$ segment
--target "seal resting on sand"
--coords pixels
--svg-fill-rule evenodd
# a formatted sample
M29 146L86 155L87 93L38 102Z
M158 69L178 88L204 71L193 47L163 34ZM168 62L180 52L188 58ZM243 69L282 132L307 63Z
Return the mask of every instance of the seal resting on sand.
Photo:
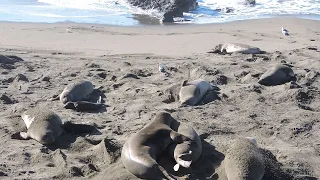
M22 113L21 117L25 124L28 132L19 132L12 135L11 138L14 139L27 140L31 138L37 141L42 144L47 145L54 143L57 138L61 135L65 133L80 134L85 133L89 133L94 132L96 128L92 125L88 124L75 124L68 121L63 122L59 116L55 113L47 108L43 107L35 107Z
M256 141L252 138L245 138L241 137L236 139L235 141L228 150L224 160L225 172L228 180L260 180L263 178L265 171L265 167L263 154L262 154L257 146Z
M294 76L295 76L293 71L288 65L282 64L277 64L268 70L262 75L258 81L259 84L268 86L279 85L289 82L289 81L294 80Z
M189 105L193 106L198 104L204 97L207 93L209 91L213 89L212 85L206 81L204 80L198 79L200 80L197 80L189 82L186 80L183 82L181 88L180 87L179 98L182 106L183 105Z
M181 143L187 141L193 141L187 137L180 134L172 130L170 126L174 123L177 123L175 119L168 113L164 112L158 112L155 116L151 123L136 133L130 136L126 141L122 149L121 158L122 162L127 170L136 176L143 179L154 179L158 180L169 179L171 180L175 178L166 172L166 170L162 167L156 161L159 157L166 149L171 143Z
M71 109L75 109L80 111L87 110L94 110L99 108L103 106L101 102L101 96L99 99L96 103L90 102L85 100L89 98L90 94L93 92L94 88L93 84L89 81L79 81L81 82L72 83L66 86L63 91L60 95L60 101L64 106L64 108Z
M251 54L261 54L265 52L263 50L262 52L259 48L244 44L238 43L223 43L225 44L220 44L216 46L215 47L212 51L208 52L209 53L234 53Z
M56 138L62 134L63 133L63 129L62 127L63 123L59 116L52 111L46 108L37 107L31 109L24 112L23 112L21 116L27 128L27 132L20 132L20 134L19 134L21 138L26 140L31 138L34 139L40 143L45 145L54 143Z
M196 131L190 126L186 124L182 123L180 123L178 129L172 128L175 130L179 133L191 139L195 142L195 145L191 145L189 141L186 141L182 143L178 144L171 144L168 148L169 155L178 163L174 166L174 171L178 171L180 166L187 168L189 168L191 164L192 163L198 160L202 152L202 145L201 140Z

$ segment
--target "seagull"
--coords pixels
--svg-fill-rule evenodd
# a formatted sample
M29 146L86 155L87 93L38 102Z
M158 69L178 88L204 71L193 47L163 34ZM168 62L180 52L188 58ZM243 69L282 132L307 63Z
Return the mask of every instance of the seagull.
M71 33L71 29L66 29L67 34L68 33Z
M289 36L288 30L286 30L283 26L282 28L282 34L287 35L285 36Z
M159 71L163 73L165 73L166 72L164 66L161 64L159 64Z

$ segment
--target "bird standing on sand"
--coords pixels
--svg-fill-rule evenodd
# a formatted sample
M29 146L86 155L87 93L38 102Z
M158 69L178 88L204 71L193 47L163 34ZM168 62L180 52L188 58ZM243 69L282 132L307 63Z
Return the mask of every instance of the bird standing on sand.
M282 29L282 33L287 36L289 36L288 30L286 30L283 26Z
M67 34L68 33L71 33L71 29L66 29Z

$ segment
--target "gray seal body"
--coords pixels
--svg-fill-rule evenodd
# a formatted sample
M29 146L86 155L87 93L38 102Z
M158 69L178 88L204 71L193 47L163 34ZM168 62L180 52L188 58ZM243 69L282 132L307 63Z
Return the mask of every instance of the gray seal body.
M268 70L263 74L261 76L257 83L268 86L280 85L290 81L294 79L294 73L292 69L288 66L284 64L277 64Z
M166 149L171 143L181 143L185 141L191 141L190 139L172 130L170 126L176 121L169 113L163 112L158 112L155 116L152 122L142 129L136 133L130 136L126 141L122 149L121 158L122 162L127 170L136 176L143 179L154 179L158 180L169 179L174 179L174 177L168 174L164 168L159 165L156 161L159 157Z
M260 54L264 52L259 49L259 48L244 44L238 43L223 43L225 44L220 44L216 46L213 50L213 52L218 53L234 53L251 54Z
M90 111L95 110L100 108L105 105L101 102L101 95L98 101L96 103L92 102L86 101L87 100L94 90L94 88L93 84L89 81L81 81L79 82L73 83L66 86L63 91L60 95L60 101L64 106L64 108L69 109L73 109L79 111Z
M224 160L225 172L228 180L260 180L263 178L265 170L264 158L263 155L258 148L254 139L246 138L241 137L236 139L235 141L228 150Z
M180 89L179 96L180 101L182 105L189 105L193 106L198 104L204 97L207 93L209 91L213 89L211 84L204 80L198 79L200 80L190 81L192 82L184 81Z
M81 81L79 82L73 83L66 86L63 91L60 95L60 102L61 100L62 104L66 104L68 102L73 102L82 101L84 100L93 92L94 88L93 84L89 81Z
M55 142L55 139L63 133L63 129L62 127L63 123L59 116L52 111L48 109L37 107L26 111L22 113L21 117L25 123L27 128L27 132L20 132L20 136L24 139L28 139L30 138L34 139L40 143L43 144L51 144Z
M177 163L174 168L175 171L178 171L180 165L181 166L187 168L189 168L191 164L192 163L198 160L202 152L202 143L200 138L197 133L191 126L184 123L180 123L178 128L176 131L181 134L189 138L196 143L195 144L195 145L190 144L189 140L179 144L172 143L168 148L168 151L171 158L173 158L176 162Z

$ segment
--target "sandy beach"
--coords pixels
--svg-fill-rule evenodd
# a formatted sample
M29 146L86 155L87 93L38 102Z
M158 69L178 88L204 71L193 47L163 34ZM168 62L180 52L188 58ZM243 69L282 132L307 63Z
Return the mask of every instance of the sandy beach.
M224 179L223 175L216 176L228 147L236 136L255 137L260 148L265 150L270 161L263 180L288 179L316 179L320 177L320 21L291 18L274 18L205 25L173 25L129 27L66 23L49 24L35 23L20 23L0 22L0 55L17 56L24 60L11 64L0 63L0 179L106 179L111 180L138 179L124 168L120 158L122 145L129 136L142 128L152 119L156 112L165 110L171 113L177 120L192 125L201 137L204 150L199 160L193 164L192 168L174 172L172 168L175 163L165 155L159 162L170 173L178 177L184 177L189 173L189 179ZM44 146L34 140L21 140L11 139L12 134L26 129L20 116L22 112L34 106L41 106L49 108L58 114L62 119L78 123L95 123L98 131L94 133L78 136L66 134L60 137L54 145ZM90 113L64 109L59 101L49 101L51 97L60 93L66 85L79 80L89 80L104 93L103 99L107 107L98 112ZM191 107L179 107L177 92L184 79L204 79L218 86L218 98L212 102ZM257 83L260 76L277 63L286 63L291 65L297 79L296 83L291 82L275 86L264 86ZM267 52L261 55L241 54L219 54L207 53L218 44L227 42L248 44ZM160 62L167 68L169 76L165 76L157 70ZM281 32L281 27L288 29L291 36L284 36ZM134 74L134 78L125 75Z

